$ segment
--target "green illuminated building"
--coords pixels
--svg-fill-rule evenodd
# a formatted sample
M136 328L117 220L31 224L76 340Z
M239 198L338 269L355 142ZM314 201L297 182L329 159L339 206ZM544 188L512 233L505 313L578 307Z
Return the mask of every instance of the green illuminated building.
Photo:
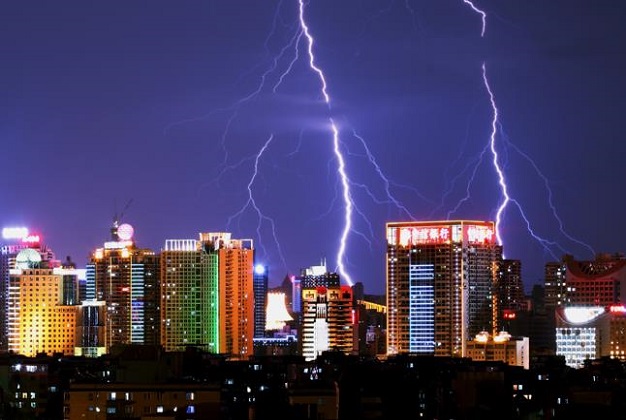
M160 254L161 270L161 343L166 351L176 351L183 350L189 346L199 347L206 351L219 353L219 331L218 266L218 256L214 253L208 252L203 242L189 239L182 240L166 240L165 247Z

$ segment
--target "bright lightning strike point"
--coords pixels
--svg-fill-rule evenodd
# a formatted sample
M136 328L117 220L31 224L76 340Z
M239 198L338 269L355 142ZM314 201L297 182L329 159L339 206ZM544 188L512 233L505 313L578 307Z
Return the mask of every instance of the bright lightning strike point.
M346 170L345 160L340 148L339 130L332 118L329 118L333 140L333 150L338 162L338 171L343 191L342 195L344 202L344 226L340 238L340 244L337 255L337 265L340 276L351 286L353 285L352 279L346 270L345 263L345 255L348 236L352 228L352 219L353 203L350 191L350 185ZM325 102L330 110L330 97L327 91L327 83L323 72L315 63L315 56L313 50L314 40L310 32L304 16L304 0L298 0L299 4L299 20L303 33L307 40L307 50L309 58L309 66L318 76L322 85L321 90Z
M353 205L350 193L349 181L345 169L345 161L340 149L339 140L339 131L331 117L330 121L333 134L333 147L335 155L338 161L338 169L343 189L344 211L344 227L341 235L340 246L337 256L338 271L342 277L346 280L348 284L352 286L352 281L345 268L344 264L344 260L347 243L347 238L352 226L352 215Z

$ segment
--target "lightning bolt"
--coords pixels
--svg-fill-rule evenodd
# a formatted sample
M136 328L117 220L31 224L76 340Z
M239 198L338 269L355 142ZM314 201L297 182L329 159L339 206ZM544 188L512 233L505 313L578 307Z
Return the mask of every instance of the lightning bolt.
M499 164L499 156L496 147L496 136L498 132L498 126L499 122L498 118L499 114L493 92L488 81L485 62L482 65L482 76L484 84L489 96L489 98L493 113L493 117L491 123L491 131L489 144L493 159L492 161L498 177L498 182L503 196L503 200L498 207L496 214L495 226L496 228L496 237L499 245L503 244L500 228L503 213L510 200L508 189L503 171Z
M487 76L487 67L484 61L481 66L483 84L488 94L492 111L491 128L489 139L489 149L491 153L493 166L496 172L502 196L502 200L497 208L495 222L497 240L499 245L503 244L501 229L502 220L505 210L509 203L514 204L523 220L530 235L551 255L553 259L558 260L558 256L553 252L553 247L557 248L563 253L567 252L557 242L548 240L538 235L534 230L520 203L509 195L504 171L500 165L496 142L498 134L502 132L502 126L499 120L499 113L495 97ZM548 191L548 203L554 217L558 221L560 232L567 238L585 247L593 253L593 249L587 244L574 238L566 232L552 200L552 193L547 179L530 157L522 152L508 140L507 145L514 148L518 153L528 160L544 182L544 185ZM470 0L463 0L472 10L480 15L482 20L481 37L486 34L486 12L479 8ZM452 211L456 211L462 203L469 198L469 182L466 195ZM470 184L473 180L476 170L476 166L470 178ZM481 163L485 148L480 156L477 166Z
M347 272L345 259L347 247L348 237L351 232L360 236L369 243L371 249L371 243L364 234L353 227L353 213L356 212L367 224L372 235L372 227L364 213L355 205L350 186L355 185L365 190L372 200L378 204L389 204L394 206L411 219L415 219L408 209L392 195L391 188L392 182L384 173L371 152L365 140L354 129L352 135L359 140L369 163L383 183L386 200L378 200L365 184L356 184L349 177L346 170L346 159L341 149L340 132L338 126L333 118L329 116L329 123L332 134L333 151L338 165L337 170L341 187L341 196L343 200L344 218L344 225L339 239L340 243L336 259L339 274L346 280L349 285L353 284L351 277ZM305 0L298 0L299 6L299 18L302 34L307 41L308 64L312 71L317 74L321 85L321 93L328 108L331 112L331 100L328 90L328 84L323 71L316 63L314 52L314 39L305 18ZM414 17L413 10L406 0L405 5ZM394 184L395 186L409 188L401 185ZM427 199L418 193L421 199Z
M398 200L393 196L390 189L391 181L387 178L378 164L374 156L371 152L364 138L359 135L354 129L353 132L353 136L359 140L366 154L367 158L374 169L383 182L387 200L379 201L367 188L367 192L374 201L380 204L392 204L399 209L408 217L413 220L415 220L415 218L411 212ZM420 198L425 198L420 194Z
M259 172L259 161L269 146L273 139L273 133L264 144L254 158L254 170L247 185L248 199L244 205L234 214L228 218L227 225L229 228L233 220L242 216L247 209L251 207L257 213L258 220L256 232L260 242L261 249L265 250L262 241L262 236L261 232L262 222L265 221L269 223L273 239L284 267L288 268L280 246L276 232L274 220L263 213L255 201L253 193L253 185Z
M472 1L468 0L463 0L465 4L469 5L469 6L472 10L480 15L481 15L482 24L481 33L481 37L484 37L486 30L486 12L478 8L474 5Z
M384 198L379 200L365 184L356 183L348 174L347 145L343 142L337 117L333 108L326 75L317 62L315 41L307 21L305 12L309 4L307 0L297 0L297 16L294 14L294 24L289 27L289 34L283 38L282 48L277 49L277 53L266 61L267 65L261 73L258 82L252 90L228 107L218 110L231 112L221 136L221 145L224 157L216 182L228 171L233 170L254 159L254 170L247 185L248 199L239 210L228 218L228 225L241 218L247 210L253 210L258 218L256 232L259 237L259 244L263 247L261 236L262 227L269 224L274 242L284 264L286 265L279 244L274 221L263 213L253 194L260 171L259 165L263 156L267 153L274 136L270 137L254 156L247 157L234 164L228 164L229 157L226 145L230 129L238 116L241 108L265 92L276 94L283 83L292 72L296 63L300 60L306 60L306 66L320 82L319 90L320 96L328 112L326 128L331 138L333 158L328 162L336 176L336 196L331 205L338 205L339 200L342 211L342 226L338 240L338 247L336 257L337 271L342 279L349 285L353 285L352 277L349 272L347 254L349 238L351 234L360 237L369 244L371 250L373 245L368 237L374 237L372 226L365 213L359 209L353 196L352 188L359 188L364 190L374 203L394 206L410 218L414 219L407 208L392 195L392 188L408 188L419 194L415 189L397 184L387 178L368 147L364 138L353 132L353 137L359 140L367 161L382 181ZM269 55L268 44L278 25L283 0L281 0L275 13L270 34L265 41L265 51ZM354 223L355 216L363 220L369 230L361 232ZM299 151L303 132L301 130L295 150L286 156L291 156ZM411 13L415 17L408 0L405 0L405 6ZM180 122L184 123L204 118L207 116Z
M535 162L531 158L508 139L508 137L500 125L500 133L507 143L507 146L512 148L530 164L541 179L548 194L548 204L554 218L558 223L559 231L569 240L585 248L590 252L592 256L596 254L595 250L588 244L572 236L566 231L562 220L559 215L556 207L553 201L553 193L548 179L539 168Z
M341 277L351 286L353 285L352 279L346 269L345 262L345 258L348 236L352 228L352 224L353 202L351 194L349 179L346 172L346 166L345 159L341 150L340 141L339 130L332 117L329 117L329 122L332 133L333 151L338 163L338 171L342 189L342 195L344 207L344 223L339 240L340 244L336 258L337 270ZM303 0L298 0L299 6L299 20L302 33L305 37L307 42L308 63L310 68L317 74L321 84L321 92L324 100L330 111L331 107L331 102L325 76L322 70L316 65L314 51L314 39L311 34L304 15L305 4Z

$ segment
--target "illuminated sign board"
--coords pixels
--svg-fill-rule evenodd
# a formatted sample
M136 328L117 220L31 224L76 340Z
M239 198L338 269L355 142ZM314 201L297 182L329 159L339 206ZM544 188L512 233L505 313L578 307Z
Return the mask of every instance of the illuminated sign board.
M34 234L30 234L28 228L24 227L8 227L2 229L2 237L5 239L21 240L22 243L29 244L38 244L41 240L40 235Z
M388 228L388 242L391 244L404 246L427 245L448 244L454 242L464 242L468 244L494 244L496 239L493 224L477 224L460 224L425 226L401 226Z
M626 307L623 305L613 305L609 307L610 312L613 313L626 313Z
M516 318L516 314L514 311L508 310L504 310L503 314L503 318L511 320Z
M127 247L132 246L133 242L131 241L110 241L104 243L104 248L107 249L122 249Z
M10 227L6 228L3 228L2 233L3 238L6 239L21 239L28 236L29 232L28 228L24 227Z
M573 324L580 324L589 322L600 315L606 311L603 307L566 307L563 311L567 321Z
M465 233L464 237L467 242L471 244L493 243L495 240L495 233L493 227L488 225L465 225L464 227Z
M449 226L444 226L442 227L406 227L400 228L399 235L399 244L403 246L412 245L441 244L450 242L451 232Z
M40 242L40 236L38 235L30 235L26 236L21 239L23 243L35 244Z

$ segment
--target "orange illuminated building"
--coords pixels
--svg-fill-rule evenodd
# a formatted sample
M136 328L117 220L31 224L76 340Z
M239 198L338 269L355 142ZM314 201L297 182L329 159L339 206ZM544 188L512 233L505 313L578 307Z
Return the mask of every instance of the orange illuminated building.
M54 269L48 268L18 268L11 270L8 291L8 342L9 350L26 356L33 357L40 353L48 354L59 353L66 355L73 355L75 344L76 306L62 304L62 275L55 273Z
M218 274L219 316L219 351L234 358L245 359L253 355L254 319L254 301L253 278L254 252L252 239L232 239L230 233L220 232L218 233L201 233L200 237L210 255L217 256Z

